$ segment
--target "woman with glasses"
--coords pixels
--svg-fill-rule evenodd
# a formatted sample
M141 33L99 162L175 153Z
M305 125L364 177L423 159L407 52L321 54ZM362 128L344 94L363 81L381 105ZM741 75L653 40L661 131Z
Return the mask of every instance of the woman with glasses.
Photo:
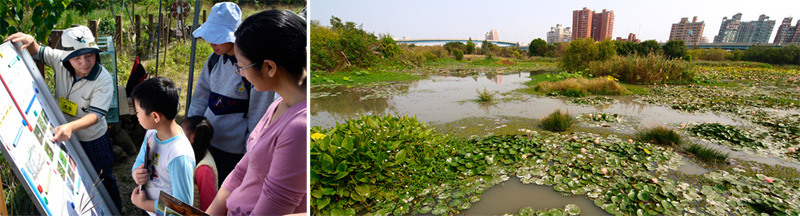
M235 53L238 59L239 73L253 84L255 91L273 91L281 95L267 110L247 140L247 152L236 167L225 180L207 212L212 215L279 215L305 212L308 204L307 189L307 143L308 139L307 114L306 35L306 23L304 19L289 11L267 10L246 18L236 31Z
M275 97L274 92L268 92L252 91L252 85L238 74L237 59L234 54L233 43L235 39L234 32L241 21L241 9L233 2L222 2L214 5L206 22L193 32L193 36L201 38L208 42L213 50L202 70L194 90L187 117L203 116L216 128L223 128L216 132L211 140L209 151L216 162L217 182L222 182L244 155L246 139L258 122Z

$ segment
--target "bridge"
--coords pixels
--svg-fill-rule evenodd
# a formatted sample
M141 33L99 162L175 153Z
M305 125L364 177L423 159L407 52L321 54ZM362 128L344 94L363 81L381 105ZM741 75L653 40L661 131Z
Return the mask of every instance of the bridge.
M410 39L408 40L397 40L396 42L399 44L403 43L406 44L433 44L440 43L442 44L450 42L460 42L466 44L469 39ZM520 45L515 42L489 40L488 42L501 46L508 46L517 47ZM483 43L484 40L477 40L473 39L472 41L478 46Z

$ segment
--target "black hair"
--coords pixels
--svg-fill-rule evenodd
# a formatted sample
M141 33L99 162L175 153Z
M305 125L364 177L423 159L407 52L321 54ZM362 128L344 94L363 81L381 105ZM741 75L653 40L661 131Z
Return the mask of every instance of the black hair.
M194 140L192 144L195 156L195 160L199 162L203 159L210 145L210 142L213 136L214 130L209 120L202 116L192 116L184 119L181 125L182 127L184 123L188 124L186 130L187 138L189 134L194 134Z
M148 114L152 112L158 112L165 116L168 120L173 120L177 114L179 103L178 105L179 99L177 90L173 82L166 78L162 77L155 77L146 80L138 84L131 93L131 96L138 105Z
M235 42L240 50L244 57L256 63L256 68L260 68L263 61L268 59L274 61L276 65L282 67L297 81L303 78L302 86L307 85L303 75L306 64L306 49L307 45L306 36L306 22L304 19L290 11L282 10L266 10L253 15L245 19L236 30L234 34L236 38Z

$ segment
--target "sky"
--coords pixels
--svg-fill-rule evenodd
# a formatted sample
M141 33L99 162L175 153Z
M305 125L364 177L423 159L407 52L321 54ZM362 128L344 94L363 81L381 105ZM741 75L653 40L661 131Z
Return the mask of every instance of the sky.
M800 0L762 0L756 1L728 0L724 1L700 0L675 0L657 1L615 0L611 1L567 0L536 1L508 0L462 0L458 1L444 0L310 0L309 13L310 20L318 20L321 25L330 26L330 16L335 16L346 22L350 21L363 25L363 30L377 34L389 34L396 38L422 39L449 38L465 39L469 38L482 40L491 29L497 29L501 41L519 42L526 45L536 38L546 39L546 35L550 28L560 24L564 27L571 27L573 10L581 10L584 6L598 13L604 9L614 10L615 18L613 38L620 37L627 38L629 33L634 33L641 41L653 39L662 42L667 41L672 24L679 22L682 17L688 17L690 22L695 15L706 24L702 35L712 42L718 33L723 16L730 18L737 13L742 13L742 21L755 21L762 14L769 16L775 23L769 42L773 42L779 26L785 17L794 17L792 23L793 27L800 18Z

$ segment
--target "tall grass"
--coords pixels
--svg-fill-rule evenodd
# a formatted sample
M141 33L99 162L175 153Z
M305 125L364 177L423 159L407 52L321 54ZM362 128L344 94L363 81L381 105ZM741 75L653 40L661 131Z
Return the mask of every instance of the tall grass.
M498 92L496 91L490 91L485 88L484 89L483 91L477 90L476 90L478 94L478 101L481 102L489 102L493 101L495 96Z
M611 79L599 77L591 79L579 78L569 78L564 80L553 82L548 81L540 82L534 89L537 91L547 94L554 94L576 97L582 97L588 94L603 95L620 95L630 93L627 89Z
M717 164L726 162L730 154L723 153L719 150L707 147L699 144L694 143L691 143L684 145L683 150L694 155L698 159L708 163L715 163Z
M687 83L692 81L696 73L692 71L692 67L690 63L680 60L670 60L663 56L659 55L649 55L647 56L634 56L614 58L604 61L594 61L589 64L590 71L595 77L606 76L612 76L619 79L621 82L633 84L670 83Z
M566 131L575 124L575 120L567 113L563 113L559 110L557 110L540 120L539 126L544 129L550 131L557 132L561 132Z
M636 135L637 139L641 142L649 142L654 144L667 145L681 145L681 138L679 134L673 130L662 126L652 128L646 129L637 133Z

